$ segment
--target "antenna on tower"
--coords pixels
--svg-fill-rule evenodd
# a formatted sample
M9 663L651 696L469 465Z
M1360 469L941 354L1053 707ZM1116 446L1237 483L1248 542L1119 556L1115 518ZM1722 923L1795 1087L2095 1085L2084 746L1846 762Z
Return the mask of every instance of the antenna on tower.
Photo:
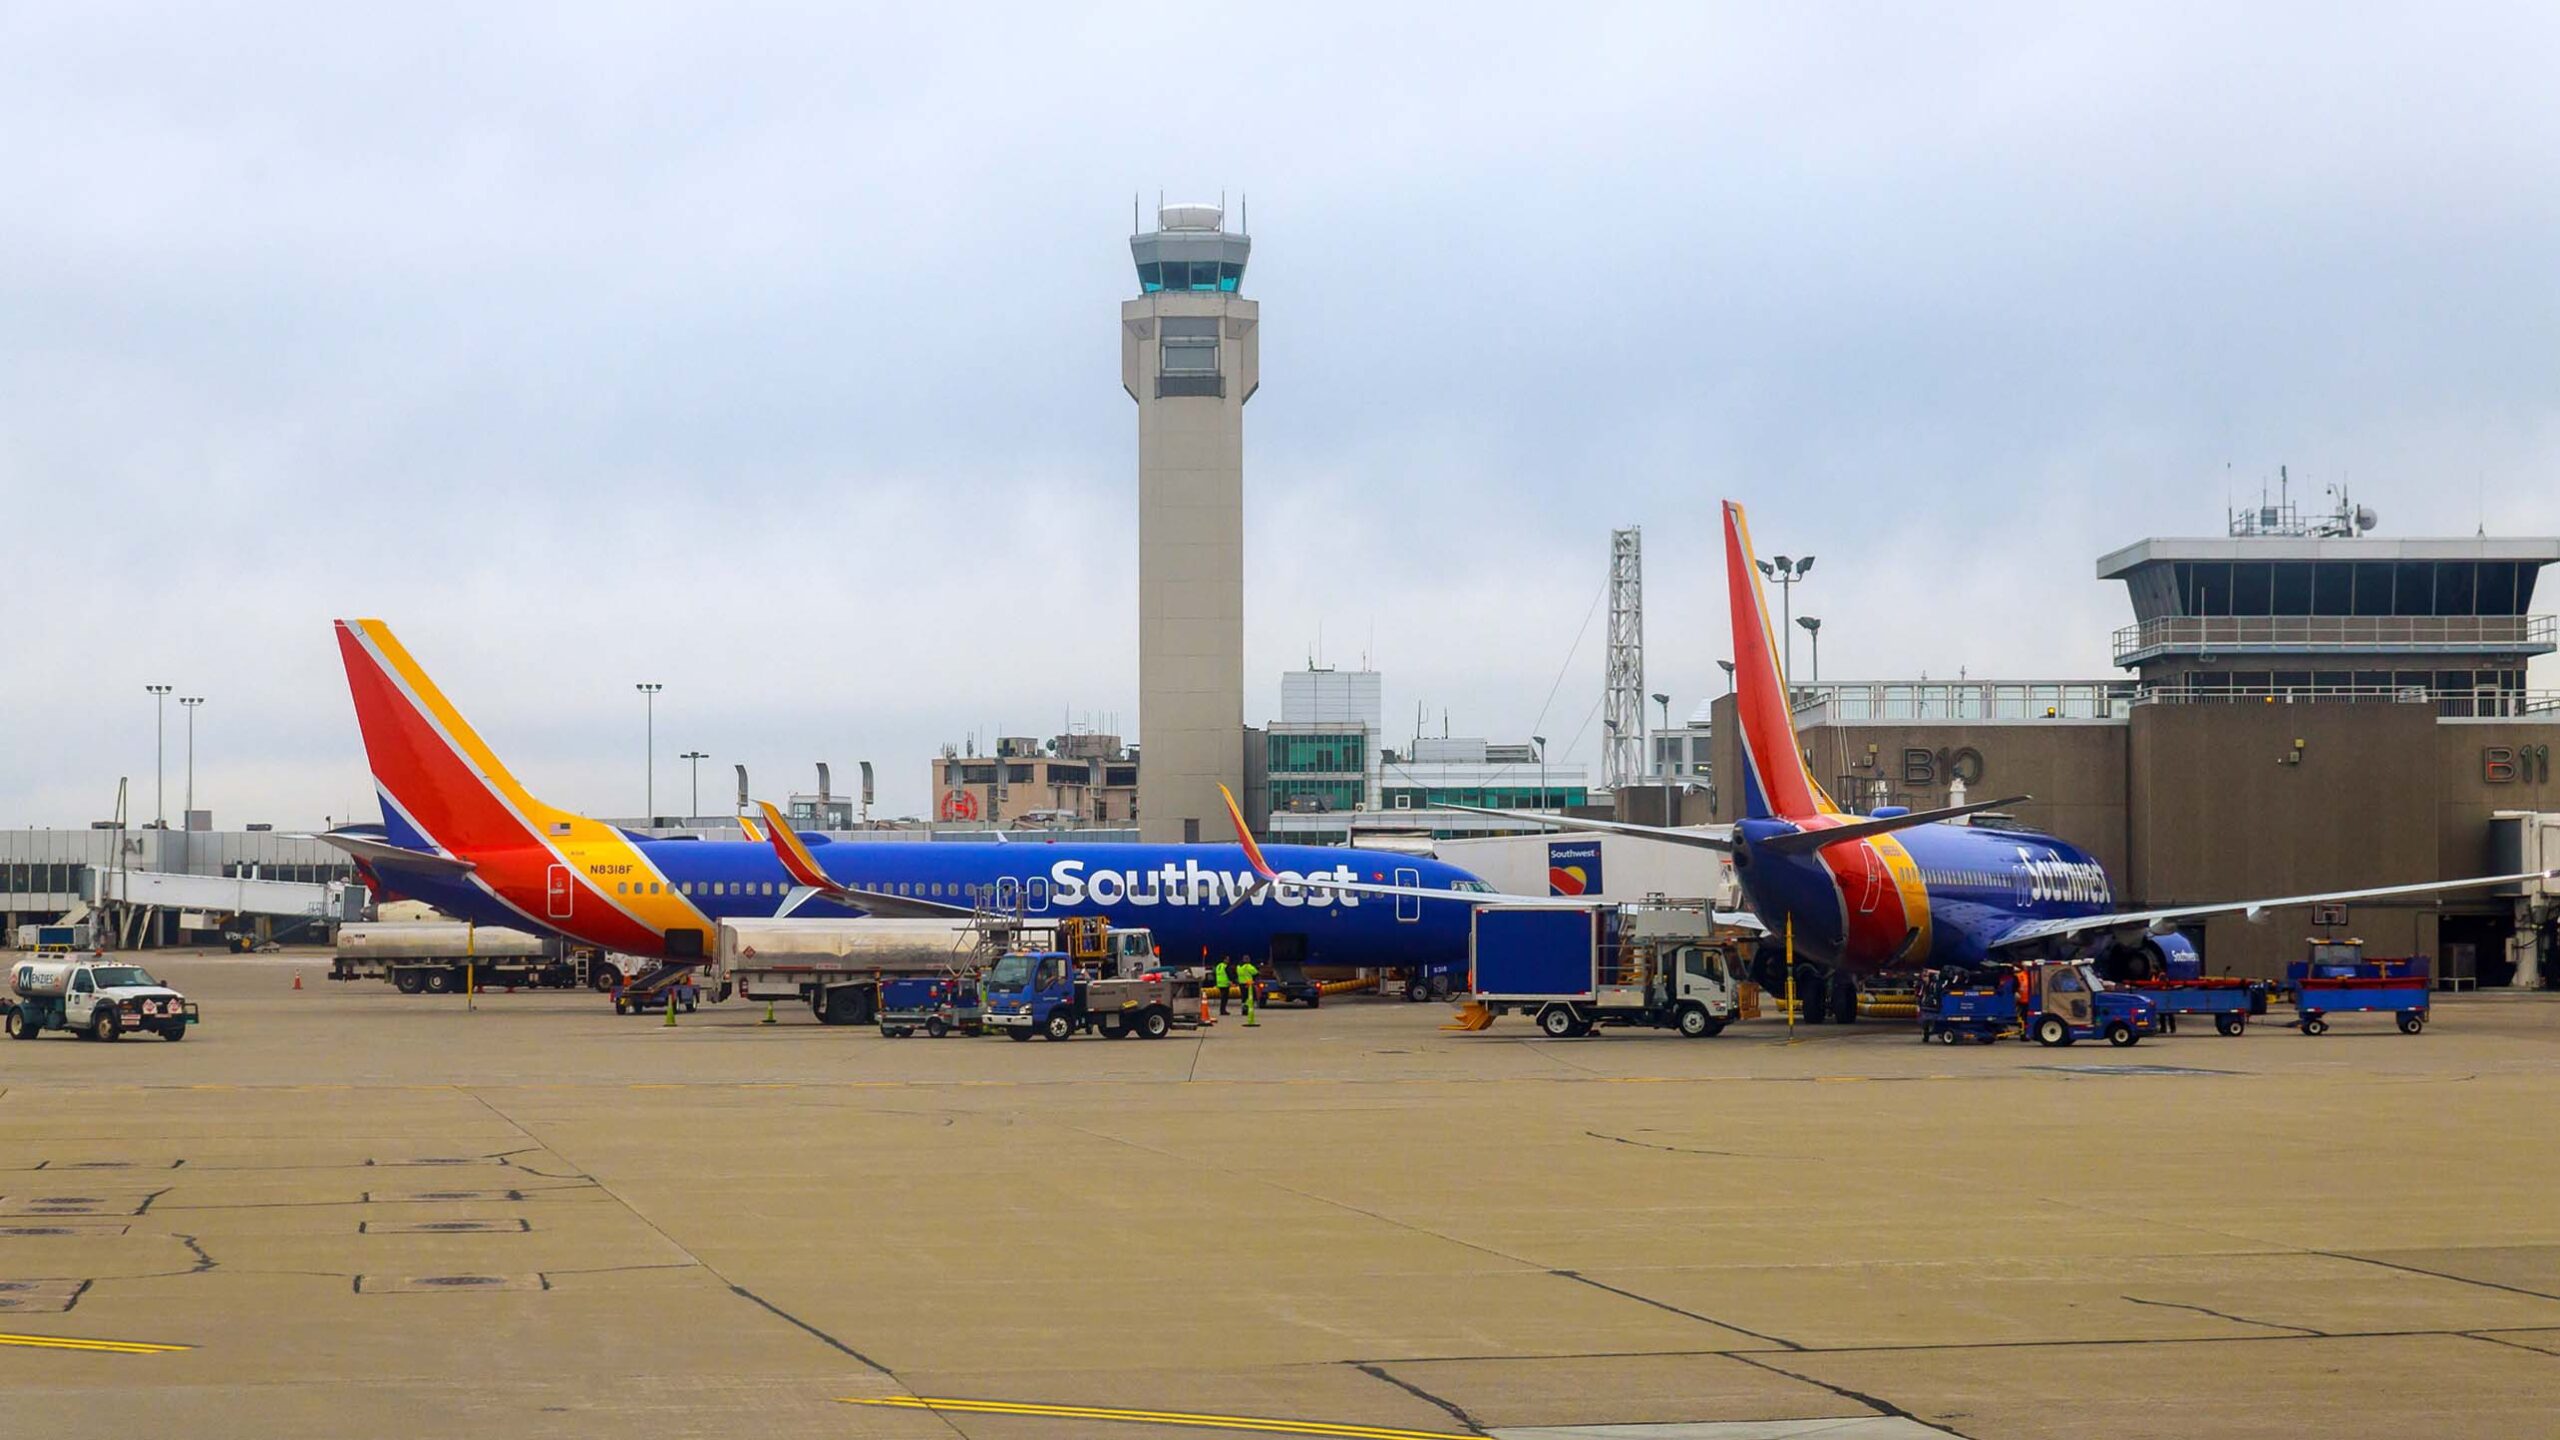
M1613 789L1636 784L1642 775L1645 744L1643 618L1640 527L1612 530L1609 579L1609 629L1604 664L1604 780Z
M1239 233L1250 235L1249 210L1249 193L1240 191L1239 198L1240 215L1239 224Z
M1140 192L1132 192L1132 236L1141 234L1140 209Z

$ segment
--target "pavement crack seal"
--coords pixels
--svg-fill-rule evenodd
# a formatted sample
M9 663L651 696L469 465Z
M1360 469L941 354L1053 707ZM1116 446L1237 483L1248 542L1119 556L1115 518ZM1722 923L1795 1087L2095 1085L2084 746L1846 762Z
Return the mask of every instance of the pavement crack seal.
M894 1373L889 1368L827 1332L776 1305L742 1286L724 1280L732 1293L754 1304L833 1349L851 1358L884 1377L895 1379Z
M2528 1288L2452 1274L2370 1257L2339 1252L2312 1250L2304 1253L2357 1262L2383 1268L2541 1299L2560 1301L2560 1295Z
M1811 1385L1839 1397L1868 1407L1884 1415L1933 1426L1963 1440L1973 1439L1942 1421L1927 1419L1884 1399L1794 1371L1747 1354L1735 1353L1730 1358L1760 1370Z
M2334 1338L2329 1333L2308 1327L2275 1322L2260 1321L2223 1312L2199 1305L2161 1300L2151 1300L2126 1294L2119 1298L2137 1305L2185 1310L2240 1324L2296 1333L2305 1337Z
M1631 1138L1587 1130L1583 1133L1588 1137L1633 1147L1668 1153L1696 1155L1724 1158L1764 1158L1737 1152L1691 1148L1636 1140Z
M1768 1342L1791 1352L1802 1352L1806 1348L1795 1342L1686 1310L1635 1292L1612 1286L1572 1270L1552 1270L1546 1273L1570 1280L1699 1322Z
M897 1396L893 1397L840 1397L840 1403L955 1414L1003 1415L1029 1418L1108 1421L1157 1426L1176 1426L1296 1436L1344 1437L1348 1440L1473 1440L1473 1436L1357 1424L1262 1417L939 1397Z
M1354 1362L1353 1367L1360 1372L1411 1395L1444 1411L1471 1432L1481 1435L1487 1433L1486 1428L1459 1405L1392 1374L1380 1365Z
M188 1273L204 1273L217 1268L217 1263L204 1249L195 1235L173 1233L171 1237L179 1241L195 1258L195 1264Z

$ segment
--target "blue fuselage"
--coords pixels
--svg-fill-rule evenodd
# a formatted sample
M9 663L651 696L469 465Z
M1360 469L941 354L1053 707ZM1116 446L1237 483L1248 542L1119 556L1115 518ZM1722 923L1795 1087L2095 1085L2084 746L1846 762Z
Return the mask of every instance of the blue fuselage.
M1487 887L1464 870L1435 860L1353 849L1270 845L1263 852L1283 881L1236 905L1254 875L1240 846L1083 844L1068 842L827 842L804 836L825 873L839 885L968 910L979 904L1036 919L1099 914L1116 926L1149 928L1168 963L1269 956L1284 941L1309 963L1405 969L1431 963L1464 964L1471 908L1461 897ZM646 840L636 847L658 878L634 883L665 885L710 922L773 916L795 887L769 844L734 841ZM480 923L576 931L496 898L468 881L436 881L404 872L390 878L400 892ZM1324 878L1452 891L1452 900L1348 895L1324 888ZM857 918L860 912L812 899L792 912L796 917Z

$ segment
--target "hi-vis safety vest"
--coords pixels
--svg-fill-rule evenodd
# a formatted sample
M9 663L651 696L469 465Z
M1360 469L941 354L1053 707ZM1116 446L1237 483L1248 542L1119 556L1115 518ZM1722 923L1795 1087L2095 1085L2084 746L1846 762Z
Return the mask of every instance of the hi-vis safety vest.
M1215 967L1215 984L1217 988L1223 989L1228 987L1231 983L1231 969L1229 963L1222 960Z

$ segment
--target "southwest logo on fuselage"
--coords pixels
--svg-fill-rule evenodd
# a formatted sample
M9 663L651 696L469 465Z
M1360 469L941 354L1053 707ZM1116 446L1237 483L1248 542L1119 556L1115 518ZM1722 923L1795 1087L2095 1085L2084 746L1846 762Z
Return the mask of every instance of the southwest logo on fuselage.
M1256 907L1268 902L1279 906L1332 905L1353 908L1360 904L1357 894L1326 886L1323 881L1357 882L1359 875L1346 864L1310 873L1281 869L1274 884L1254 889L1255 873L1207 869L1189 857L1146 869L1091 867L1081 859L1060 859L1050 866L1050 883L1057 904L1064 906L1235 905L1240 900Z

